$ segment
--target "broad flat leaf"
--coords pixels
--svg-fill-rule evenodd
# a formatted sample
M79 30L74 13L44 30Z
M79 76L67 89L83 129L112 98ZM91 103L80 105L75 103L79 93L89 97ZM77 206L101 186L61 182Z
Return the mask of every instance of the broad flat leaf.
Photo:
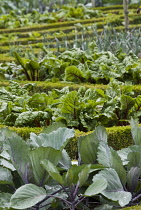
M123 111L126 110L128 112L133 106L135 102L135 99L130 96L126 95L123 94L121 97L121 101L120 99L121 103L121 107Z
M26 67L30 70L34 71L39 69L40 67L39 63L35 61L30 60L30 61L26 63Z
M0 165L12 171L15 171L16 170L12 163L11 163L8 161L4 159L0 159Z
M43 129L42 133L44 133L48 134L56 130L61 127L65 127L65 125L60 122L54 122L54 123Z
M129 153L132 152L137 152L141 153L141 146L136 145L132 145L132 146L127 147L129 148L124 148L118 151L117 152L119 156L120 156L123 163L123 165L127 165L129 161L128 158L127 159Z
M95 208L94 210L108 210L113 209L113 206L108 204L102 204L104 205L100 205L100 206Z
M41 165L41 161L45 160L45 159L50 161L51 162L56 166L58 163L61 157L61 151L59 150L55 150L54 148L50 147L39 147L37 148L36 148L30 152L30 156L32 164L34 176L35 181L38 186L43 186L47 181L49 177L49 176L45 168Z
M0 168L0 184L8 184L13 185L12 177L11 173L8 169L1 167Z
M31 184L27 184L25 185L24 185L17 189L15 193L12 195L11 200L11 207L15 209L24 209L29 208L33 206L40 201L42 201L46 196L46 192L44 188L36 186L37 185Z
M138 166L136 167L141 168L141 153L140 152L136 152L132 151L134 152L130 152L127 157L128 162L129 161L127 165L128 170L129 170L133 167Z
M25 141L20 138L22 137L16 136L18 137L13 137L8 139L10 147L9 153L10 155L13 166L15 167L22 179L24 183L30 183L28 182L32 181L33 177L31 163L29 156L29 147L27 146Z
M4 112L7 108L7 103L5 102L0 102L0 112Z
M94 132L85 136L81 136L78 140L78 148L80 160L81 160L83 164L93 164L97 162L97 154L99 141L95 138L95 134Z
M0 72L0 80L6 80L6 78L4 74Z
M106 130L102 125L101 127L100 125L96 127L95 132L96 138L100 141L108 142L107 141L107 134Z
M130 192L134 192L134 191L138 185L139 183L139 179L141 172L141 168L136 167L132 167L130 170L129 172L128 170L127 177L127 188L128 188Z
M60 128L59 127L56 131L52 131L52 132L48 134L44 133L39 134L38 136L34 134L31 135L30 138L32 142L31 144L34 146L34 145L37 146L37 145L45 147L51 147L55 149L60 150L64 149L68 142L70 138L74 137L74 131L73 129L69 129L64 127Z
M78 100L78 95L77 91L71 91L71 92L62 97L60 108L60 111L63 113L72 115L75 119L76 117L76 110L78 110L80 105L79 98Z
M97 157L99 158L97 158L99 163L107 167L111 167L112 161L112 157L110 147L106 144L108 143L102 142L101 141L98 148L98 152Z
M118 175L122 181L123 184L127 183L126 182L126 171L123 166L121 159L117 152L108 146L106 142L101 141L98 148L98 162L106 167L109 167L115 169L118 174Z
M56 166L53 165L55 164L53 164L48 160L44 160L42 161L41 162L41 163L47 171L52 178L56 181L62 185L63 183L63 179L58 170Z
M84 168L82 170L78 175L79 179L78 182L79 180L79 187L83 186L86 182L89 176L90 172L91 165L90 164L88 165Z
M6 210L10 208L10 201L12 194L8 193L2 193L4 192L0 193L0 210Z
M83 81L84 75L82 71L75 66L68 66L65 70L65 79L69 81L76 81L76 79L79 81Z
M131 193L129 192L124 191L123 187L119 178L118 175L114 169L105 169L101 171L100 171L98 175L96 175L96 178L100 179L101 178L105 178L107 181L107 188L100 193L109 199L114 201L118 201L120 206L122 207L128 204L130 201L132 197Z
M138 124L136 120L135 122L132 118L130 122L131 128L132 137L133 139L135 144L137 145L141 145L141 127L138 127Z
M64 148L62 151L62 157L58 164L58 168L59 167L63 169L68 170L71 166L71 160L68 154Z
M78 165L72 165L72 166L67 172L65 175L64 180L64 184L65 186L69 186L73 184L77 184L77 183L79 179L79 174L83 169L84 168L87 166L85 165L76 166Z
M99 178L101 179L94 180L94 181L87 189L84 194L84 196L93 196L102 192L107 186L107 182L105 178Z

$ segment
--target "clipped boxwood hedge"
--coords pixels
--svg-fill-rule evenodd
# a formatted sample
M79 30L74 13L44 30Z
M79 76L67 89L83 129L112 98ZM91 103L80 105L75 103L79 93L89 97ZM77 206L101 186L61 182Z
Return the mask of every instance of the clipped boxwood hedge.
M108 135L108 144L116 150L118 150L127 147L133 143L133 142L131 134L131 130L130 126L117 126L119 127L106 128ZM78 158L77 155L78 154L77 149L77 139L81 136L85 136L92 132L87 132L87 133L77 130L75 130L75 138L71 139L68 144L66 148L67 151L72 159L76 159ZM43 128L39 128L35 127L36 128L24 127L18 128L14 127L10 127L2 125L0 125L0 128L6 127L18 133L25 140L29 138L31 132L38 134L42 132Z

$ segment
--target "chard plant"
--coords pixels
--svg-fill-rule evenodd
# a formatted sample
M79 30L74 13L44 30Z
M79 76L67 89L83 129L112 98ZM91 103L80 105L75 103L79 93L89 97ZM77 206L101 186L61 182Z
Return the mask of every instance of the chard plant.
M36 87L30 83L22 86L15 82L11 81L9 87L5 88L4 87L0 88L0 123L9 126L24 127L22 126L37 127L47 126L55 122L63 122L67 126L71 128L75 128L83 131L87 131L94 130L97 125L102 125L107 127L129 125L130 117L138 118L141 122L141 116L140 112L141 106L141 95L135 96L131 86L119 86L122 84L115 80L111 81L109 85L106 90L97 89L80 87L77 91L71 91L68 85L61 90L55 89L46 93L42 93L36 92Z
M121 51L117 51L116 54L109 51L99 51L96 42L89 42L89 50L85 51L79 48L76 48L62 52L58 56L52 53L47 51L45 47L41 46L44 51L45 55L38 58L35 55L28 57L21 58L20 53L14 52L16 63L6 64L8 65L7 69L1 67L1 75L6 78L23 80L36 81L63 81L79 83L83 83L85 82L95 84L109 84L111 79L115 79L121 82L131 84L140 84L141 74L140 70L141 66L140 60L131 50L127 55Z

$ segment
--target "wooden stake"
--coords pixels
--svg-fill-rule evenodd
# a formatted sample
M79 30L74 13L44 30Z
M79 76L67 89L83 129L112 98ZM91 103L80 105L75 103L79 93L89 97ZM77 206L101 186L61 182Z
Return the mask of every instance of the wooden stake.
M124 11L125 25L125 30L128 31L129 29L129 23L128 12L129 14L128 9L128 0L123 0L123 7Z

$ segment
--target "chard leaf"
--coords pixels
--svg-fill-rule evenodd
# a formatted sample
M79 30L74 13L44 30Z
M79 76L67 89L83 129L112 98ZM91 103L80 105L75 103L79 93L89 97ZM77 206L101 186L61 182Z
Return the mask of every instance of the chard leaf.
M48 147L40 147L33 149L30 153L30 157L33 169L34 176L35 182L38 186L44 186L44 185L48 180L49 176L47 172L43 166L41 165L41 161L45 160L49 160L51 162L56 166L61 158L61 151L59 150L55 150L54 148Z
M46 196L46 192L44 188L36 186L37 185L31 184L27 184L25 185L24 185L17 189L15 193L12 195L11 199L10 203L11 201L11 207L15 209L24 209L29 208L33 206L37 203L43 200Z
M61 102L60 108L61 112L65 114L69 114L73 116L74 118L78 117L76 115L76 110L79 108L80 104L80 103L78 99L78 95L77 91L71 91L71 92L64 96L63 97L61 100L62 104Z
M121 107L124 112L124 110L128 111L133 107L135 103L135 99L130 96L126 95L123 94L121 97Z
M84 78L84 75L82 71L75 66L68 66L67 68L66 66L65 73L65 79L69 81L77 81L75 80L80 81L82 82Z

